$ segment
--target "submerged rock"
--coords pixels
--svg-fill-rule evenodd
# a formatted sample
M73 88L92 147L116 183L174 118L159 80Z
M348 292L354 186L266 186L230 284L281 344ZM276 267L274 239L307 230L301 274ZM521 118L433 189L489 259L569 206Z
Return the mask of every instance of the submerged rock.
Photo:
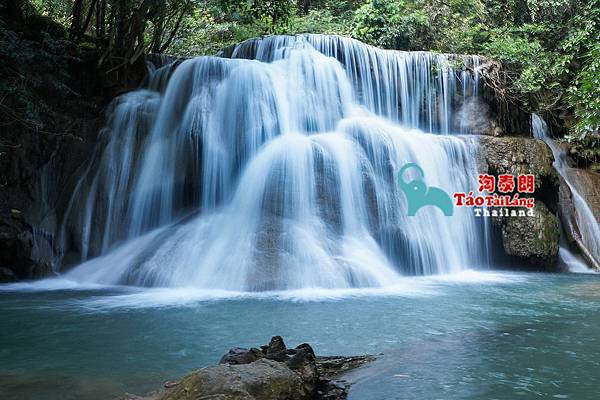
M340 374L374 360L373 356L347 357L316 357L311 346L304 343L293 349L287 349L281 336L274 336L268 346L261 346L261 350L255 349L233 348L223 356L219 365L200 369L188 375L178 382L168 381L161 390L144 397L126 395L123 399L134 400L263 400L346 400L350 384L338 378Z

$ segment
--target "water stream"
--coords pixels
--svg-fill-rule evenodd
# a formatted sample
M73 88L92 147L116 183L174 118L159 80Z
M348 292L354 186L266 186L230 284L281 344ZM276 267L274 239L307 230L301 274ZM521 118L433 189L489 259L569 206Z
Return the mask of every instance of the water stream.
M217 57L200 57L155 68L146 88L124 95L116 101L96 156L77 186L62 225L62 243L79 248L83 264L68 274L69 279L90 283L259 291L307 288L379 287L391 284L402 275L422 275L454 272L487 264L487 228L467 210L458 210L451 219L434 208L423 209L416 217L407 217L405 199L397 184L397 170L408 162L417 162L425 171L427 184L443 188L448 192L471 190L476 181L476 142L455 138L449 133L469 133L477 123L461 116L479 103L478 58L415 52L383 51L346 38L316 35L276 36L244 42Z
M543 119L536 114L532 114L532 129L534 137L543 140L550 148L554 157L554 167L564 180L568 186L571 192L577 226L584 246L590 254L596 261L600 260L600 225L597 220L588 204L579 192L568 173L569 167L567 163L565 150L555 143L549 134L547 125ZM564 262L571 268L577 270L583 270L583 263L580 261L563 245L559 250L559 254Z

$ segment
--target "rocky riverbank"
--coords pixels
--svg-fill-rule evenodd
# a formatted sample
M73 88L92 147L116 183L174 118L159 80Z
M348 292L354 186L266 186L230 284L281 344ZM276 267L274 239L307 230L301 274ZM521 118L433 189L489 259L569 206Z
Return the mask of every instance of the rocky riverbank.
M121 400L279 400L346 400L351 384L343 379L344 373L374 360L374 356L369 355L348 357L322 357L316 356L311 346L305 343L301 344L294 348L287 348L281 336L274 336L268 344L257 348L233 348L223 356L218 365L197 370L177 381L167 381L161 389L141 397L127 393Z

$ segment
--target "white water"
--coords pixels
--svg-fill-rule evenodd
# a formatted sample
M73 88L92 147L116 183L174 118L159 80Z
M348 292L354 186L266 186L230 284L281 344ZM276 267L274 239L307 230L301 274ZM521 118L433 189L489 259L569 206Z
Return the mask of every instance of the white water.
M554 157L554 167L567 184L571 192L575 210L576 223L580 233L582 242L591 254L596 260L600 260L600 226L592 211L583 197L579 193L568 174L568 167L565 151L556 144L549 135L547 125L543 119L536 114L532 114L532 128L534 137L543 140L550 148ZM587 269L584 263L565 248L560 247L559 256L572 272L581 272Z
M250 291L391 286L403 275L451 273L486 263L485 229L468 210L457 209L451 219L432 207L422 208L416 217L407 217L405 199L396 182L395 172L405 163L416 162L424 169L426 183L449 192L470 190L476 181L475 143L446 135L427 134L417 128L443 134L471 132L474 126L458 115L478 101L478 77L454 67L449 56L420 52L409 53L378 50L350 39L315 35L269 37L243 43L232 51L232 58L200 57L155 70L147 88L122 96L116 102L98 154L79 183L62 225L62 242L79 248L85 262L67 274L68 279L89 283L201 288L215 290ZM476 68L477 57L457 59ZM82 227L79 240L72 227Z

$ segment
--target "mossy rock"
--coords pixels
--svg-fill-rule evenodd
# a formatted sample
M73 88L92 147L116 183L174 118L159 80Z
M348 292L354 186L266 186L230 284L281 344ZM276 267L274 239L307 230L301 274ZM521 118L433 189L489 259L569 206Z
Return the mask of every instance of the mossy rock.
M493 174L511 174L516 176L522 174L533 174L536 178L536 189L539 189L544 179L551 178L553 182L557 180L554 177L556 174L552 165L554 160L551 150L543 141L531 138L517 137L502 137L500 138L494 137L483 136L479 138L481 156L482 168Z
M537 201L533 210L533 216L517 217L502 217L501 225L502 239L504 249L507 254L516 258L521 261L546 270L554 270L557 262L558 256L560 233L560 229L558 219L553 213L551 213L543 202Z
M171 391L165 393L158 398L162 400L206 400L210 399L237 400L305 400L312 399L315 394L305 391L302 378L283 363L267 359L260 359L249 364L232 365L226 364L201 369L187 376Z

